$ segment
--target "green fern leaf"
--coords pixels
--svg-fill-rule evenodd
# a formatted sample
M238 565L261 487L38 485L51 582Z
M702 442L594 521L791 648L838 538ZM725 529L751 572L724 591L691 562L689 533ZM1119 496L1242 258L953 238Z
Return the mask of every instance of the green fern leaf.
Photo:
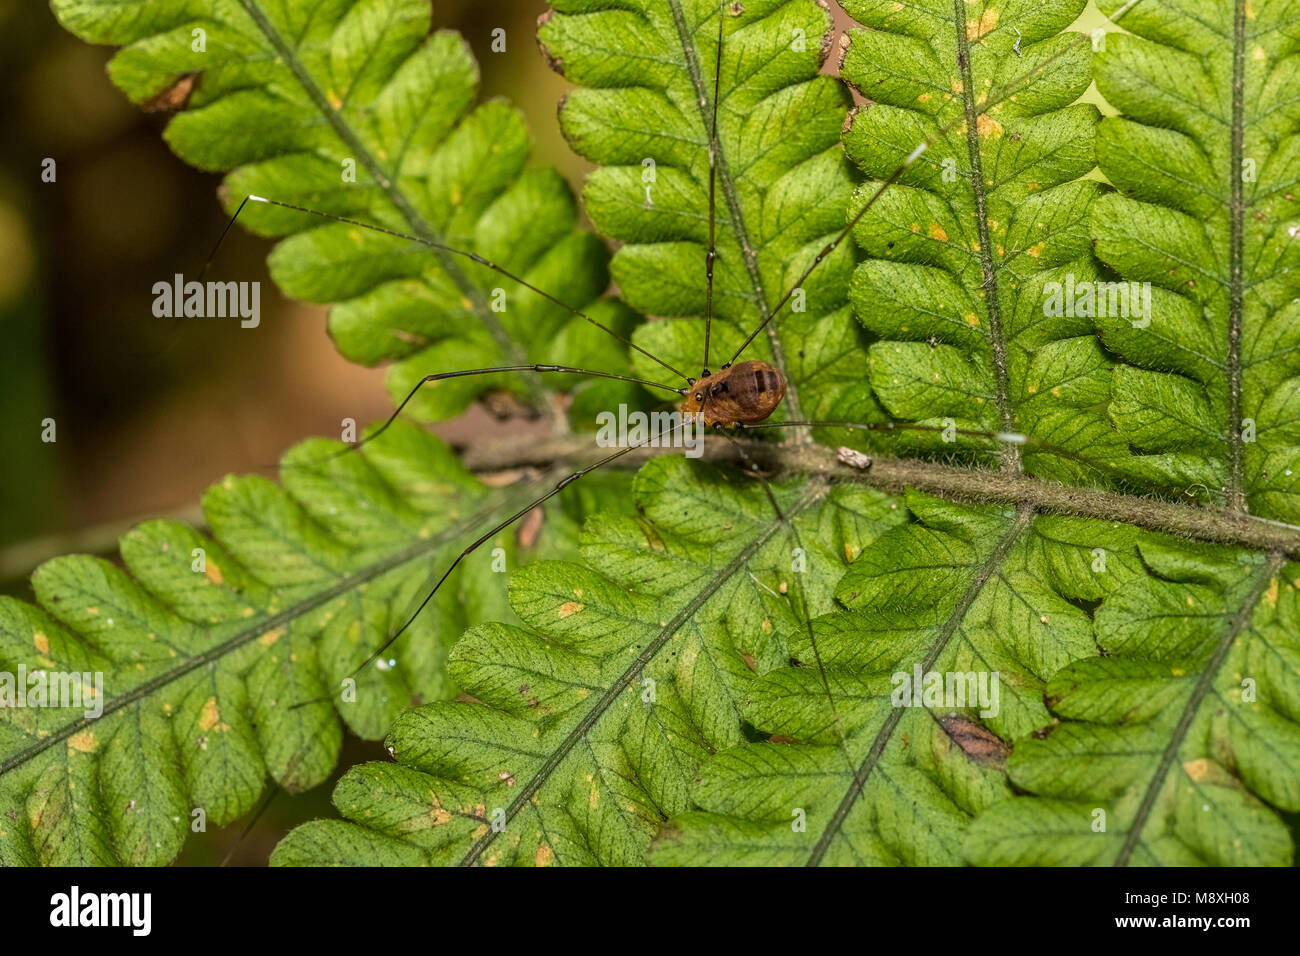
M815 614L830 609L831 590L847 562L904 515L888 496L861 488L783 483L774 490L788 526L753 483L734 484L728 472L692 465L681 458L659 458L640 470L633 489L643 517L595 516L584 529L583 566L536 561L510 579L510 599L525 628L485 625L472 630L454 649L449 673L475 702L452 702L419 707L399 719L387 741L398 765L367 764L348 772L335 791L335 804L347 820L309 823L293 831L276 849L273 864L509 863L628 864L639 862L663 819L688 808L690 784L706 755L744 740L739 713L749 676L783 666L788 656L785 636L797 630L804 600ZM806 574L796 571L795 541L805 542Z
M250 193L436 240L486 257L621 333L629 333L636 317L621 304L596 302L608 286L607 251L597 237L576 230L577 207L567 183L552 169L525 169L531 147L520 113L498 99L477 106L478 69L465 42L452 31L431 33L429 0L365 0L284 4L250 0L191 0L162 4L137 0L53 0L54 11L66 28L92 42L124 45L109 64L112 80L136 102L146 102L185 77L195 83L187 107L169 123L164 136L178 156L203 170L228 171L222 194L231 210ZM256 202L245 209L239 220L261 235L284 236L269 258L272 275L286 294L309 302L334 303L329 332L345 358L370 365L393 360L386 383L396 400L432 371L556 361L551 349L558 335L614 372L627 365L621 346L571 313L485 268L426 246ZM488 389L512 389L541 406L542 385L533 378L500 375L459 378L426 386L408 410L425 419L452 417Z
M567 96L560 110L561 128L575 151L599 165L585 184L585 207L597 229L622 243L610 266L621 292L634 308L674 320L639 328L634 341L693 377L707 361L714 370L735 352L843 226L842 211L854 183L839 146L839 132L849 101L841 83L817 73L834 36L828 11L813 1L720 4L717 0L563 0L539 27L539 41L555 69L582 87ZM789 417L829 415L835 407L875 406L857 368L861 342L847 309L846 289L853 257L846 245L821 264L745 357L772 361L790 382L784 412ZM716 217L711 356L704 357L705 267L709 245L710 153L717 73ZM642 357L633 356L640 376L663 374ZM719 17L724 37L719 70Z
M1084 8L1084 0L1056 0L977 7L938 0L900 5L879 0L846 0L845 9L870 29L852 31L841 74L875 102L854 111L844 137L847 155L875 180L860 187L849 209L854 217L922 142L931 144L917 162L867 210L853 231L869 258L858 267L851 285L856 316L880 339L870 347L868 373L877 398L892 418L957 429L943 437L913 432L907 446L949 452L959 447L961 430L1025 433L1103 463L1127 452L1104 420L1111 366L1093 334L1092 319L1044 315L1043 290L1068 274L1093 275L1087 218L1100 184L1080 178L1094 167L1092 135L1100 114L1092 104L1071 104L1088 87L1090 50L1083 36L1061 32ZM1096 480L1096 472L1074 461L1036 453L1029 447L1024 467L1049 477ZM1019 460L1014 447L998 448L1010 466Z
M700 809L672 819L651 855L655 863L757 865L951 865L963 863L964 832L976 814L1010 796L1002 770L1010 745L1049 720L1042 699L1047 681L1065 665L1096 656L1090 618L1077 604L1098 599L1141 574L1129 529L1097 522L1034 515L1032 509L973 509L910 493L906 501L915 520L885 533L854 563L835 590L840 603L851 609L815 620L812 630L829 678L825 686L806 665L814 651L805 635L791 636L791 656L797 663L754 679L743 716L771 740L733 748L707 761L692 797ZM930 674L940 675L939 697L931 699ZM977 678L956 694L960 674ZM1105 549L1106 559L1098 573L1095 548Z
M970 853L976 862L995 865L1290 865L1293 839L1276 811L1300 811L1300 694L1295 677L1300 660L1300 567L1281 558L1143 536L1138 547L1155 574L1133 579L1106 598L1097 613L1097 640L1108 656L1081 661L1062 669L1048 684L1046 699L1058 721L1018 744L1007 765L1011 782L1028 794L990 809L971 830Z
M1300 262L1295 170L1300 169L1300 57L1295 28L1300 6L1291 0L1264 3L1171 0L1134 7L1122 20L1130 35L1110 34L1096 65L1098 88L1125 115L1106 119L1099 128L1097 150L1101 168L1120 191L1096 203L1092 225L1098 256L1127 280L1151 285L1152 319L1148 328L1114 318L1098 320L1103 340L1130 364L1115 369L1109 415L1121 435L1139 452L1135 464L1176 484L1199 462L1200 480L1231 508L1291 521L1300 520ZM1113 16L1119 3L1099 4Z
M379 737L407 705L454 694L444 666L449 645L471 620L508 615L503 574L490 574L490 555L481 551L474 587L454 581L388 653L398 666L366 670L349 696L339 683L408 616L428 590L431 572L445 566L468 531L530 491L492 492L463 470L445 445L411 426L399 425L361 453L319 461L340 446L313 439L288 453L284 473L284 489L261 478L229 478L207 492L203 507L212 538L175 521L146 522L123 537L122 556L126 569L90 556L59 557L39 567L32 581L40 606L0 597L0 859L6 864L164 864L176 855L198 809L211 824L229 823L253 808L269 777L294 792L316 785L329 775L338 757L343 721L360 736ZM99 681L99 697L46 698L47 707L24 707L37 685L54 685L60 674L85 675L88 687ZM512 559L517 551L511 534L492 542Z

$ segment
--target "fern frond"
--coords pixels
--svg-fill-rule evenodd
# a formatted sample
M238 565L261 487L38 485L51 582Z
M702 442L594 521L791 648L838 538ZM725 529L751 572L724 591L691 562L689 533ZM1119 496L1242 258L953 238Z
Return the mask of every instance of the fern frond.
M1115 368L1109 412L1116 429L1137 452L1133 466L1175 484L1190 472L1229 508L1300 522L1300 243L1297 239L1300 203L1295 196L1300 163L1300 4L1290 0L1265 3L1163 0L1134 7L1122 20L1130 35L1110 34L1096 62L1098 88L1124 115L1105 119L1098 130L1098 164L1120 191L1097 202L1091 221L1098 256L1128 281L1150 284L1152 318L1148 328L1116 320L1098 320L1103 341L1130 364ZM1112 16L1119 4L1107 2L1099 5Z
M202 503L210 537L176 521L148 521L122 539L123 568L90 556L59 557L39 567L32 582L40 606L0 597L0 860L9 865L165 864L177 854L198 809L211 824L229 823L253 808L269 777L293 792L317 785L333 771L345 723L363 737L378 737L408 705L455 693L444 668L448 647L470 621L507 615L504 574L492 574L488 551L478 553L480 573L470 586L462 578L421 615L390 653L392 663L358 674L354 688L339 684L412 610L428 590L431 571L445 564L485 515L525 498L528 488L494 493L461 468L450 449L412 426L397 425L388 440L320 464L339 445L312 439L287 454L282 488L262 478L229 478L209 490ZM24 707L34 686L81 678L101 696L45 697L45 707ZM493 542L512 563L519 552L511 535Z
M975 862L994 865L1290 865L1294 842L1278 811L1300 811L1300 690L1295 677L1300 660L1300 567L1276 557L1143 536L1137 546L1153 573L1131 580L1105 598L1096 615L1097 639L1107 656L1078 661L1057 673L1048 684L1045 697L1055 719L1018 744L1006 767L1012 783L1029 794L990 809L972 828L970 851Z
M612 273L628 303L644 313L689 319L651 324L637 331L636 342L694 376L707 361L714 370L732 355L843 226L842 210L854 183L839 146L839 132L850 101L840 82L818 73L834 35L828 11L812 0L734 4L709 0L563 0L539 28L539 41L554 67L580 87L566 98L560 110L561 128L576 152L598 164L583 190L586 209L597 229L623 244L611 262ZM838 404L875 406L856 366L861 343L847 308L846 284L854 261L846 244L820 266L745 356L774 362L791 382L784 408L789 418L827 417ZM713 123L715 73L718 79L715 202L716 219L711 356L704 357L710 193L710 134ZM719 70L719 17L723 36Z
M881 339L870 347L869 376L877 398L891 417L957 430L941 439L914 435L905 443L916 450L988 449L987 443L961 441L962 429L1024 433L1104 463L1127 453L1104 418L1111 364L1095 338L1091 317L1051 316L1043 308L1044 288L1072 273L1082 280L1095 275L1087 232L1088 214L1100 184L1080 177L1094 168L1092 133L1100 115L1092 104L1072 104L1091 82L1087 38L1063 31L1085 6L1082 0L987 6L928 0L902 5L876 0L846 0L844 9L870 29L851 31L841 75L874 102L854 110L844 137L846 152L874 181L860 187L848 211L854 217L923 141L930 147L860 218L853 235L869 257L853 274L852 299L857 317ZM1046 477L1096 481L1098 472L1066 458L1026 451L1024 467ZM1010 468L1019 466L1014 446L994 449Z
M429 0L362 0L284 4L252 0L190 0L161 4L137 0L54 0L54 12L68 29L91 42L123 45L110 64L110 77L134 102L145 102L183 79L194 83L186 109L172 119L163 136L179 157L201 169L226 173L223 198L231 211L250 193L378 225L480 254L626 335L637 318L617 302L596 303L608 285L607 252L599 238L576 229L577 207L568 185L554 169L526 169L531 145L520 113L500 99L476 105L480 75L468 47L454 31L431 32ZM269 255L271 274L288 296L331 305L330 333L343 356L368 366L393 360L386 383L397 400L428 372L558 360L552 349L558 335L614 372L627 367L623 347L562 308L473 263L414 243L272 206L253 204L239 218L259 235L286 236ZM452 418L488 389L511 389L541 405L542 384L534 378L502 375L455 379L424 390L408 408L423 419Z
M472 629L453 651L449 673L475 702L449 702L416 708L399 719L387 741L398 765L368 764L348 772L335 791L335 804L347 820L311 822L293 831L274 852L273 864L511 863L638 864L663 820L690 807L690 786L707 755L740 743L746 733L741 711L749 676L782 667L788 656L785 635L798 629L805 599L814 614L830 609L830 591L847 563L904 516L889 496L861 488L781 483L774 491L786 521L782 521L754 482L735 483L730 472L690 465L682 458L658 458L640 470L633 489L642 517L594 516L583 531L583 565L537 562L510 578L510 599L525 628L487 625ZM794 539L807 542L806 554L791 553Z
M1032 509L969 508L912 493L906 499L914 520L886 532L848 569L835 594L847 609L812 622L829 680L829 693L807 666L812 646L806 636L791 636L793 664L754 679L742 713L767 740L723 752L706 763L692 797L700 809L672 819L653 851L654 862L677 864L954 865L964 863L965 832L975 815L1011 796L1003 769L1010 746L1050 720L1042 699L1047 682L1065 665L1097 656L1089 616L1077 605L1110 593L1141 573L1130 529L1091 521L1034 515ZM1098 566L1095 548L1106 553Z

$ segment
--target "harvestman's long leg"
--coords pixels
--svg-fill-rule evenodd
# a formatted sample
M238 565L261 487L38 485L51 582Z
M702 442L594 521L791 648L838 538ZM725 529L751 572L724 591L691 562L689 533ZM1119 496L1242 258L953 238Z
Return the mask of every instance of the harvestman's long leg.
M669 386L634 377L601 371L582 369L568 366L535 364L495 367L457 371L425 375L407 394L389 417L380 427L332 455L327 455L308 463L299 464L283 464L281 468L311 467L357 449L382 434L398 417L423 386L438 381L460 377L516 371L529 371L543 373L581 374L596 377L625 381L669 391L679 395L685 392L685 388Z
M848 222L832 241L824 247L790 289L786 291L776 305L735 352L723 367L731 366L807 280L820 263L831 254L850 233L885 191L897 182L901 177L934 143L965 123L965 115L957 118L920 143L888 178L882 182L863 207ZM1016 95L1054 63L1072 51L1072 46L1066 45L1062 49L992 95L976 111L976 116L982 116L994 107ZM1132 0L1109 19L1115 24L1143 0ZM1089 37L1081 34L1080 43L1091 42Z
M716 258L715 228L716 218L716 182L717 128L720 90L720 80L725 16L720 3L718 12L719 20L715 70L715 78L708 151L709 171L708 241L709 245L706 257L706 331L704 348L703 377L710 375L710 346L714 276L714 266Z
M232 225L248 201L252 201L279 207L333 221L355 226L443 251L475 262L530 290L603 331L630 348L642 354L684 380L689 380L688 376L661 359L601 323L584 312L480 255L431 240L399 232L385 227L343 216L325 212L270 198L250 194L240 205L231 220Z
M638 448L646 446L653 440L662 439L662 434L628 446L562 478L553 488L529 503L509 517L495 525L466 548L454 559L406 622L375 651L348 675L354 677L377 659L407 630L433 598L442 585L463 559L476 550L498 533L559 493L567 486L605 465ZM669 434L682 427L685 421L670 430Z

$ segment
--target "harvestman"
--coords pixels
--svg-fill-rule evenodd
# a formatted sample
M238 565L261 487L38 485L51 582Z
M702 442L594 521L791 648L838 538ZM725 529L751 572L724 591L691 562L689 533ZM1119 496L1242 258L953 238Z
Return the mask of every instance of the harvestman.
M208 259L209 264L236 219L250 200L370 230L465 258L512 281L588 322L684 381L685 385L675 386L611 372L551 364L514 365L443 372L423 376L380 427L332 455L299 467L308 467L352 451L379 437L398 417L423 386L439 381L468 376L514 372L572 374L629 382L679 395L683 420L712 428L735 446L748 471L759 480L779 520L788 527L798 546L798 529L783 515L769 484L744 449L727 431L787 427L841 428L877 432L907 431L942 432L940 427L903 422L767 421L783 400L788 383L780 369L758 360L737 361L816 269L841 244L885 190L895 183L934 143L968 120L960 116L918 145L832 239L717 372L709 371L714 263L716 258L715 231L717 128L722 50L725 20L720 9L708 152L709 164L708 248L705 257L705 343L701 374L693 379L573 306L480 255L374 224L252 194L242 200ZM649 443L650 439L626 446L562 478L554 487L489 529L456 556L407 620L350 673L353 678L377 660L411 626L461 561L498 534L584 476ZM1004 432L964 431L964 435L1011 444L1026 445L1109 470L1108 466L1027 435ZM997 92L977 108L977 117L1014 95L1068 51L1067 46ZM805 606L799 618L805 623L827 698L832 699ZM305 701L293 706L299 707L320 701Z

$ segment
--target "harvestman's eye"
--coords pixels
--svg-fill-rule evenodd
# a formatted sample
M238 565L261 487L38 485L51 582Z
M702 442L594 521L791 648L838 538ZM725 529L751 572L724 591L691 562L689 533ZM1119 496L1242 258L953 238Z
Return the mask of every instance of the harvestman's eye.
M698 401L702 401L702 397L703 398L701 393L696 393L695 396L695 400Z

